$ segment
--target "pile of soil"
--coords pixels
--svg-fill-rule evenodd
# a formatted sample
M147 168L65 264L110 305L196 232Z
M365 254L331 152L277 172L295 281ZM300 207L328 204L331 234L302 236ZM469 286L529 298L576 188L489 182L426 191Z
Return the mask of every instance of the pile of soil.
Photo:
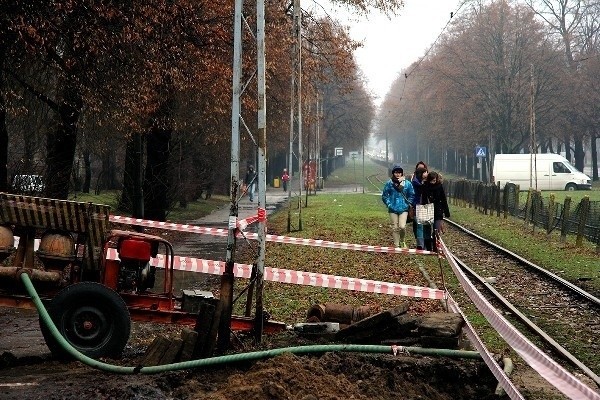
M495 385L493 378L483 363L475 361L455 360L439 358L335 353L328 353L318 356L299 356L287 354L253 363L239 363L221 367L202 370L172 372L155 375L117 375L96 371L77 363L62 364L55 361L49 361L39 365L31 365L3 371L0 388L0 397L5 400L40 399L209 399L217 400L234 399L254 400L271 399L438 399L492 399Z
M262 399L448 399L492 399L497 383L483 361L400 354L329 353L312 355L294 355L290 353L258 361L244 361L208 368L170 372L153 375L118 375L97 370L77 362L60 362L46 353L39 356L16 358L0 367L0 398L5 400L52 399L76 400L85 399L161 400L166 399L241 399L245 400ZM103 360L109 363L131 366L139 365L143 359L148 340L158 334L174 337L178 334L173 328L158 324L135 323L130 344L121 360ZM262 349L314 344L291 333L286 333L269 339ZM38 326L32 326L31 331L38 331ZM260 350L248 347L247 351ZM4 361L11 359L4 354Z

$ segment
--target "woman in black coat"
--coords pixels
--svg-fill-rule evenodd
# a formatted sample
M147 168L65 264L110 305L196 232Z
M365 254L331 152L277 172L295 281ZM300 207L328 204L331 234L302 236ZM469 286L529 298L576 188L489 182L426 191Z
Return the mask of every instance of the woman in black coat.
M425 183L422 187L422 204L429 203L434 203L434 230L433 234L434 238L438 232L440 234L444 232L443 217L450 218L450 213L447 200L440 176L437 172L431 171L427 176ZM432 247L432 251L438 251L435 247L435 240Z

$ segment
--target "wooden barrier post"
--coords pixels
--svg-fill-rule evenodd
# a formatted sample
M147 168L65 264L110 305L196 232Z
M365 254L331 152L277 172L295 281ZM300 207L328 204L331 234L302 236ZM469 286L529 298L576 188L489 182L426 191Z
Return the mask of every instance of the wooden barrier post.
M585 230L589 212L590 208L590 201L589 196L585 196L581 201L580 205L581 205L578 221L578 225L576 243L576 247L582 247L583 243L583 239L585 236Z
M496 214L497 217L500 217L501 207L501 192L500 183L499 181L496 185L496 196L495 200Z
M549 199L548 209L548 213L547 230L546 228L547 235L550 235L554 221L556 213L555 193L551 193Z
M561 232L561 236L560 241L565 244L568 231L568 220L570 215L571 201L571 197L567 196L564 201L563 208L562 217Z
M514 193L515 199L515 211L519 212L518 211L520 207L520 185L516 185L515 194Z
M525 210L524 223L526 226L529 221L530 214L532 213L531 210L532 203L533 189L529 188L527 196L526 206Z

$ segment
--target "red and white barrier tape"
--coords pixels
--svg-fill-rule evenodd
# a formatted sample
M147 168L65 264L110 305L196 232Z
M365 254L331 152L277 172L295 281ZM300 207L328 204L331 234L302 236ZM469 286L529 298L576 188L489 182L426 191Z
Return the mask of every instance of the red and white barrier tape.
M425 250L407 249L382 246L376 246L337 242L322 240L298 238L294 237L267 234L264 239L271 242L340 249L359 251L384 253L403 254L436 255L437 253ZM116 223L135 225L163 229L209 235L226 237L228 234L228 230L219 228L208 228L186 224L179 224L138 219L127 217L110 215L110 221ZM258 234L254 233L245 233L244 236L250 239L258 239ZM260 215L252 217L260 221ZM236 221L236 227L240 226L239 221Z
M479 352L489 369L496 378L510 398L514 400L518 399L519 400L524 398L506 374L505 372L497 362L481 340L468 320L466 316L452 297L447 293L450 309L454 312L460 314L465 322L463 329L470 341Z
M257 215L251 216L245 219L238 220L236 226L236 227L242 231L243 231L247 228L246 227L256 222L265 222L266 220L266 209L262 208L258 208L258 212Z
M436 255L438 254L430 251L383 246L366 245L322 240L301 238L277 235L272 235L266 234L266 240L271 242L291 244L318 247L339 249L369 252L404 254ZM256 233L246 233L245 237L257 240L258 236Z
M537 347L510 324L484 297L475 287L456 263L443 241L440 242L441 247L454 272L466 293L486 319L513 349L533 368L546 380L571 399L577 399L600 400L600 394L591 389L553 360Z
M445 292L440 290L402 284L346 277L317 273L265 267L264 272L264 279L269 281L302 285L375 293L432 299L444 299ZM176 270L212 274L222 274L224 270L224 262L218 261L175 256L173 268ZM252 265L234 263L234 276L242 278L251 278ZM160 254L155 258L151 258L150 264L159 268L165 268L165 255ZM107 258L112 259L119 259L116 249L108 249Z

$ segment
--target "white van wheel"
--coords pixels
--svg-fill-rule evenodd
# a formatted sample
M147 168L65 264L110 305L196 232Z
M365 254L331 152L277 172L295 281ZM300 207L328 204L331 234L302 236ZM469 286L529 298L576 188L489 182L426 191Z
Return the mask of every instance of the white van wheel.
M570 183L566 185L565 190L570 191L575 191L577 188L575 184L571 183Z

